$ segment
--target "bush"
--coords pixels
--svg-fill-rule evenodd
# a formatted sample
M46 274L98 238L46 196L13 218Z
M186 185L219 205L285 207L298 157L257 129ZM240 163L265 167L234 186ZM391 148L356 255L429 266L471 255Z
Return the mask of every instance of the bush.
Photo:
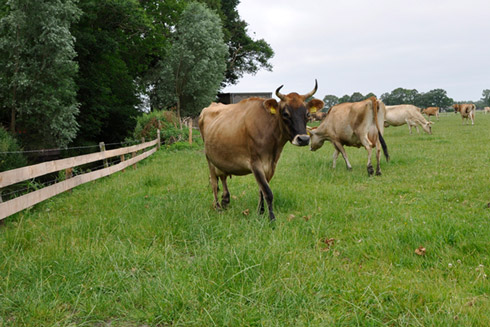
M8 133L4 128L0 127L0 172L17 168L22 167L27 165L27 161L22 153L6 153L9 152L22 151L15 138Z
M189 132L188 128L179 129L179 124L178 119L174 113L170 111L156 111L143 115L137 118L137 123L133 135L134 141L139 141L144 137L146 141L153 140L157 137L157 130L160 125L161 131L161 142L165 144L171 144L180 141L188 140L189 136ZM193 135L193 141L199 139L199 134Z

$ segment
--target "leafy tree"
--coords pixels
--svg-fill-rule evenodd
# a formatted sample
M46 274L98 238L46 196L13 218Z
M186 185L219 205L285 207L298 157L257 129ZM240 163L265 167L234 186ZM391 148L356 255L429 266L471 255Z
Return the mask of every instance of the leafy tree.
M415 103L419 94L416 89L410 89L398 88L389 93L385 93L380 96L381 100L387 105L412 104L416 104Z
M490 106L490 89L486 89L482 91L482 97L480 101L482 101L485 107L486 106Z
M153 99L157 101L156 106L162 108L176 107L177 115L180 122L181 114L188 115L196 114L204 107L214 100L216 93L223 78L226 67L226 54L227 48L224 42L219 17L204 5L199 3L190 3L182 14L176 28L169 54L166 60L160 62L160 75L155 84Z
M241 77L245 74L254 74L261 69L265 69L270 71L272 67L269 61L274 55L272 48L264 39L254 40L247 33L247 23L240 18L237 7L241 0L200 0L208 5L208 7L216 11L221 18L223 24L224 40L228 48L227 66L222 86L236 84Z
M420 107L429 107L433 106L443 108L451 106L454 102L454 100L448 97L446 91L442 89L435 89L428 92L420 94L419 95L415 102L416 105Z
M338 98L336 103L334 104L349 102L357 102L362 101L376 95L375 94L371 92L366 95L361 94L363 93L357 92L355 92L351 95L345 95L340 98ZM331 96L334 97L336 96ZM334 99L336 98L331 98Z
M330 108L335 105L339 103L339 99L337 96L333 95L326 95L323 99L323 100L325 104L325 108L329 109Z
M141 82L141 76L147 71L152 51L157 48L161 47L162 38L157 38L152 23L137 0L85 0L80 2L80 7L83 13L79 23L74 26L74 34L76 38L76 50L78 54L77 60L80 67L77 82L79 88L78 97L81 104L79 117L80 131L77 140L77 144L100 142L119 142L130 135L136 123L136 117L142 113L138 109L138 105L141 101L139 96L143 89ZM150 43L150 38L155 43Z
M350 102L358 102L364 100L364 95L363 97L362 93L358 92L354 92L351 96L350 98Z
M75 56L73 35L69 32L71 25L76 22L80 14L74 0L9 0L6 6L0 6L5 15L0 21L0 65L2 69L2 75L0 79L0 102L10 119L9 126L11 132L23 131L21 140L30 147L66 146L75 136L78 128L75 118L78 112L78 104L76 100L76 88L74 77L77 71L77 64L72 60Z

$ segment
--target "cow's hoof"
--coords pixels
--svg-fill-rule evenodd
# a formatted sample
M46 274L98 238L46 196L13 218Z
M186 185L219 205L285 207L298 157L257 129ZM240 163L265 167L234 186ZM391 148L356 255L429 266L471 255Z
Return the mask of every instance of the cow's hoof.
M381 171L377 171L376 174L376 176L381 176L382 175Z
M372 166L368 166L367 169L369 177L370 175L371 177L374 173L374 170Z

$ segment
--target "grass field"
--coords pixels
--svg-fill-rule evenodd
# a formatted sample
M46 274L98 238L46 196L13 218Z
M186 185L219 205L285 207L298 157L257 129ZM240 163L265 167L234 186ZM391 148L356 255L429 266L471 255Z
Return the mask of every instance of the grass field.
M407 126L386 129L385 136L392 162L381 161L383 176L368 178L366 170L366 150L347 147L353 170L348 172L341 157L335 171L331 167L333 148L329 143L315 153L287 144L271 184L277 221L273 229L266 216L257 215L258 189L252 176L234 177L229 183L232 199L229 209L220 213L213 211L206 161L201 150L159 151L137 168L85 185L9 218L0 227L0 326L490 326L490 320L490 185L490 115L477 114L475 126L463 126L459 115L448 114L433 125L433 134L409 135ZM419 246L426 249L422 256L414 253Z

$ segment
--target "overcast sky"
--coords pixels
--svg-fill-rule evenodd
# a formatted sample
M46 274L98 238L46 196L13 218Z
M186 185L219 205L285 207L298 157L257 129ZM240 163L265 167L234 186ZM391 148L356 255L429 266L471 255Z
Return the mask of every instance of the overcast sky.
M238 9L241 18L248 23L248 33L255 39L263 39L271 45L276 55L271 60L273 72L262 70L255 75L245 75L237 85L227 87L223 92L274 92L277 87L284 84L283 93L295 92L305 93L313 89L315 77L319 84L317 99L329 94L341 96L355 92L381 94L400 87L426 92L438 88L446 89L448 96L457 101L481 99L483 89L490 89L490 0L290 0L241 0Z

